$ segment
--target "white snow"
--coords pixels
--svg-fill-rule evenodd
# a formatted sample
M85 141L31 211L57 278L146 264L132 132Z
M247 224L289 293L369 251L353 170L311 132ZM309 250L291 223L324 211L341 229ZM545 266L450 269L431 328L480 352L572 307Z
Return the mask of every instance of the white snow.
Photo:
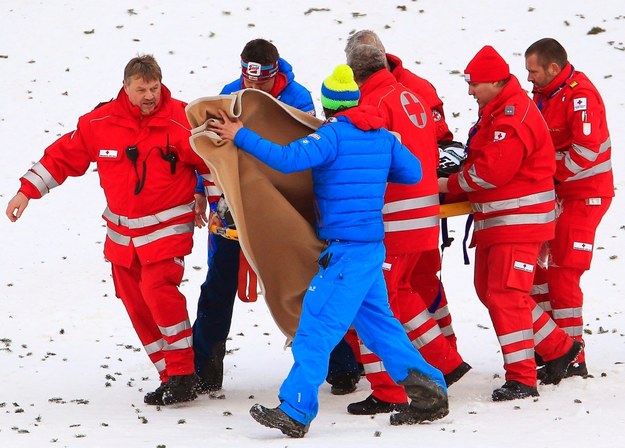
M457 240L445 254L443 273L461 353L474 369L450 389L450 415L434 424L391 428L387 416L359 417L346 414L346 405L369 395L368 381L362 380L356 393L341 397L332 396L326 384L320 390L321 411L304 440L291 440L256 423L247 412L254 402L277 405L277 391L291 364L290 350L283 350L284 338L271 319L262 301L249 305L237 301L226 363L225 400L203 396L191 404L159 409L143 405L143 394L159 385L157 375L139 343L120 301L115 298L109 267L102 255L104 202L95 171L71 180L40 201L32 201L21 220L15 224L0 218L0 447L273 447L432 446L465 447L590 446L600 448L623 446L625 383L624 290L625 230L623 188L625 128L625 9L621 0L485 1L287 1L153 1L3 0L0 5L0 210L18 189L18 179L55 138L73 129L79 115L117 94L126 62L138 53L153 53L164 70L164 82L178 98L188 101L218 93L222 85L239 75L239 54L246 41L258 37L272 39L319 105L319 84L344 57L343 50L349 32L367 27L379 33L389 52L401 56L406 66L432 82L445 102L447 119L458 140L463 140L476 115L476 106L460 74L476 51L490 43L502 54L526 88L523 51L539 37L553 36L564 44L575 67L587 73L603 94L611 127L617 195L598 232L593 267L584 277L587 360L593 379L566 378L559 386L539 386L540 398L498 404L489 400L492 389L503 384L502 356L487 313L472 289L472 266L463 266L460 246L464 218L449 220ZM206 233L198 231L182 289L194 317L199 287L206 273ZM594 26L606 32L587 35Z

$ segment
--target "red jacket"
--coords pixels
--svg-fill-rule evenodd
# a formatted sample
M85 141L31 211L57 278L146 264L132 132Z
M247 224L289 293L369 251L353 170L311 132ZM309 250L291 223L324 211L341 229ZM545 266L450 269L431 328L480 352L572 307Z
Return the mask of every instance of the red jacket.
M453 135L446 122L443 107L443 102L438 96L435 87L428 81L418 76L409 70L403 67L402 61L396 56L387 53L386 55L390 68L391 72L397 81L418 95L428 104L431 109L436 131L436 138L438 142L453 141Z
M397 253L418 252L435 249L438 245L439 219L439 201L436 168L438 164L438 149L433 121L429 112L429 108L423 99L396 81L393 75L388 70L384 69L375 73L360 87L361 95L360 104L368 104L378 108L385 121L385 128L400 134L402 143L421 161L423 177L420 183L412 185L402 185L389 183L386 191L384 208L385 234L384 244L389 254Z
M539 242L553 239L555 226L555 197L553 179L555 168L554 148L547 128L538 109L521 87L516 77L512 76L501 92L480 111L479 120L470 132L467 159L461 171L449 177L448 186L451 193L466 192L474 210L474 227L473 244L486 245L510 242Z
M549 128L556 151L556 192L558 197L567 199L574 198L579 199L595 197L614 197L613 175L611 167L611 142L607 124L605 107L602 99L596 88L584 74L575 70L571 64L567 64L560 74L545 88L534 91L534 100L539 107Z
M138 107L132 106L123 88L115 99L80 117L76 130L61 137L46 149L42 158L21 179L20 191L30 198L40 198L69 177L84 175L91 162L95 162L107 203L103 216L107 223L107 235L104 251L106 258L114 264L129 266L134 253L133 246L142 262L147 263L189 254L191 250L194 219L194 189L196 181L195 169L203 175L209 172L203 160L191 149L189 142L190 132L184 108L185 103L172 98L168 89L162 85L161 101L157 109L147 116L143 116ZM137 147L136 169L128 155L127 147ZM141 191L135 195L135 187L145 171L145 182ZM173 163L166 159L168 151L176 156L175 171L172 175Z

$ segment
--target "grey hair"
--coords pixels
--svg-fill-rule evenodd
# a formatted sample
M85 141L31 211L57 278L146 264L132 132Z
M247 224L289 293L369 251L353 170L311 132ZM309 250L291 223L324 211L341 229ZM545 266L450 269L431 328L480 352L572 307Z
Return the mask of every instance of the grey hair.
M382 69L386 69L386 55L376 47L372 45L361 44L354 47L347 55L347 63L352 69L354 74L354 78L357 83L361 83L367 80L373 74Z
M371 45L379 49L383 54L387 53L378 35L374 31L370 30L360 30L351 35L348 39L346 45L344 52L348 55L356 46L365 44L367 45Z

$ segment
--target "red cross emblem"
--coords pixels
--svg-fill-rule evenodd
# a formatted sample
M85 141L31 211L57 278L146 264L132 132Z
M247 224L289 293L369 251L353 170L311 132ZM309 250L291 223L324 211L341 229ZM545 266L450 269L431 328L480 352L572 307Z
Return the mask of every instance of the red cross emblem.
M401 103L404 110L407 115L411 121L416 127L420 128L424 128L427 123L427 110L415 95L407 91L403 91L400 96Z

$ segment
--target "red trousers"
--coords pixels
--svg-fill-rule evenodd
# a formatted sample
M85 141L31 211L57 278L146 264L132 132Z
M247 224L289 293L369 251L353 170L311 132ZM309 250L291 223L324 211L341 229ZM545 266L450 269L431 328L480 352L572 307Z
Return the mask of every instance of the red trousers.
M428 363L437 368L446 374L452 371L462 363L462 359L455 347L455 335L453 346L442 332L437 321L433 317L433 313L428 312L428 306L432 304L438 295L440 282L436 274L440 267L438 249L429 252L386 256L384 274L389 296L390 309L402 324L409 338ZM403 387L396 384L387 373L381 360L363 345L361 345L361 359L374 396L380 400L397 403L408 401ZM441 314L451 330L451 318L448 312Z
M591 264L597 227L610 206L612 198L597 198L597 200L571 199L561 201L561 212L556 222L555 239L549 242L550 256L547 269L539 268L532 292L532 298L542 307L550 312L557 325L577 340L582 340L583 332L583 294L580 283L582 275L589 269ZM586 361L583 351L576 361L581 362Z
M476 248L474 281L477 295L488 310L502 350L507 380L514 380L535 388L537 382L534 349L547 361L563 355L571 348L573 341L566 333L556 326L547 314L531 300L529 293L532 287L536 262L541 243L506 243Z
M129 268L113 264L112 271L117 296L122 300L135 330L148 355L158 371L162 382L166 382L169 376L190 374L194 372L194 356L192 346L192 331L187 310L185 297L178 289L184 273L184 260L179 257L142 265L136 256Z

